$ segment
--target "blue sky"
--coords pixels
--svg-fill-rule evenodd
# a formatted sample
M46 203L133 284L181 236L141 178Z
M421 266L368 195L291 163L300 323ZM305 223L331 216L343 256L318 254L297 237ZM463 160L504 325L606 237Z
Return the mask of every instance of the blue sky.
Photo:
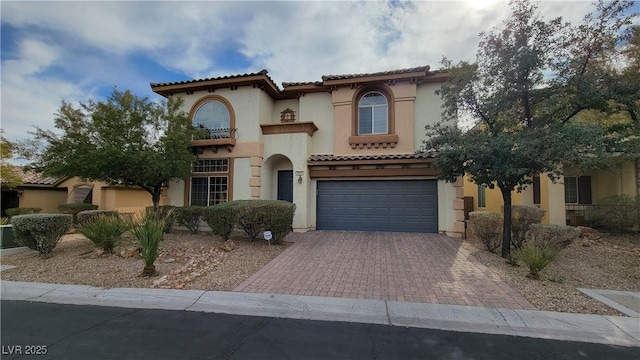
M111 1L107 2L85 1L56 2L4 1L0 1L1 63L1 125L7 139L15 141L26 138L34 125L54 129L54 114L63 99L72 102L103 99L115 86L155 99L160 97L150 91L149 83L174 81L259 71L264 68L277 83L296 81L318 81L323 74L359 73L425 65L438 69L443 54L455 61L475 59L479 33L498 25L509 16L507 2L487 0L402 2L396 1L334 2L304 1L266 2ZM590 1L543 1L539 7L546 18L562 16L567 20L577 22L592 9ZM636 3L635 10L640 12L640 5Z

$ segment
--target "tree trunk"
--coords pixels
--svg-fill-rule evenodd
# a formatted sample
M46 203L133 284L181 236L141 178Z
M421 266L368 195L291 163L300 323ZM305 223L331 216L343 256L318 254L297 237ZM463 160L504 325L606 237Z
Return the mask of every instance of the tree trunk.
M155 186L153 189L152 195L152 199L154 210L157 212L159 208L159 204L161 195L162 187L160 186Z
M511 237L512 219L511 220L512 206L511 189L503 189L501 186L500 188L503 198L504 204L504 208L503 231L502 250L501 254L503 258L508 259L510 258Z

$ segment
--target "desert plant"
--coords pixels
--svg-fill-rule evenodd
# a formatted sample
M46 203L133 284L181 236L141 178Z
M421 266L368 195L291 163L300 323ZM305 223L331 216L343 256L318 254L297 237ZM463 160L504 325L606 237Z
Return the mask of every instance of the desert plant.
M513 257L523 262L529 269L529 277L536 280L540 278L539 274L556 256L559 251L555 248L550 246L531 243L527 243L522 247L514 251Z
M131 231L141 246L141 252L145 265L142 274L144 276L152 276L156 275L156 269L154 263L158 256L158 252L159 244L162 239L165 225L164 220L152 209L146 209L139 218L137 223L133 226Z
M175 213L175 217L176 221L179 225L184 226L193 234L197 234L199 230L203 212L205 207L199 206L186 206L184 207L177 207L174 209Z
M474 211L469 214L471 228L477 238L482 241L487 251L494 252L501 244L501 228L502 222L500 214L494 212L480 211Z
M567 247L574 240L580 236L580 230L575 227L552 224L533 224L530 228L526 235L527 242L536 245L549 247L557 250L561 250Z
M0 217L0 225L9 225L11 222L9 217Z
M228 240L235 226L235 219L233 211L233 204L229 202L226 202L205 208L203 212L203 219L211 229L214 234L222 237L225 241Z
M98 205L91 204L85 203L69 203L65 204L61 204L57 207L59 211L64 214L71 214L73 217L73 225L78 226L77 218L77 214L83 211L90 210L94 210L98 209Z
M11 221L14 235L17 243L39 252L42 257L48 257L57 244L60 238L71 228L73 220L72 216L63 214L30 214L28 215L19 215L12 217Z
M81 227L88 223L93 221L96 219L103 217L119 217L118 211L106 210L86 210L80 212L76 214L77 226Z
M159 217L165 220L165 225L163 231L165 233L171 233L176 219L176 214L174 210L177 206L168 205L158 206L158 208L156 211ZM154 209L152 206L146 208L152 210Z
M640 196L634 198L626 194L624 195L614 195L600 199L595 206L592 214L594 225L602 228L614 230L622 230L627 229L639 224L640 218Z
M11 208L6 210L5 212L7 216L11 218L11 217L19 215L36 214L41 212L43 210L40 208L22 208L18 207L20 208Z
M514 205L512 208L512 245L516 248L520 248L526 240L526 234L530 227L534 224L540 223L545 214L545 210L534 206Z
M79 231L95 244L106 252L111 253L118 242L125 233L131 228L131 224L127 221L123 220L116 216L106 215L102 215L97 217L81 226Z

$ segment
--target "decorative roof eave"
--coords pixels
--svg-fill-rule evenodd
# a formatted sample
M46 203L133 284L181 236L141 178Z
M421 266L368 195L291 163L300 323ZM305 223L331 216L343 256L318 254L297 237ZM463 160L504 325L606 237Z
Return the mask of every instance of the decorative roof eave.
M281 97L280 91L276 85L267 74L267 70L262 70L261 72L249 74L229 76L209 79L197 80L169 83L150 83L152 91L162 96L167 97L171 95L183 92L190 94L196 91L206 90L213 93L215 89L226 88L235 89L240 86L251 86L259 88L268 92L272 97L277 98Z
M329 154L312 154L307 160L307 166L313 166L340 165L352 165L403 164L418 164L433 163L435 154L429 153L412 153L410 154L391 154L369 155L346 155L340 156Z
M383 75L373 76L368 76L348 78L342 79L328 80L324 81L324 86L343 86L347 85L368 83L377 82L389 82L406 80L415 82L416 83L422 82L427 76L427 71L422 72L418 72L406 73Z

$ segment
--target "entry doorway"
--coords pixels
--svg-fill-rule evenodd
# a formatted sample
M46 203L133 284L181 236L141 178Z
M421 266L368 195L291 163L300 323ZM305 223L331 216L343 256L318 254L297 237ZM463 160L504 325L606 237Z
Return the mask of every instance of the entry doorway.
M293 170L278 170L277 195L277 199L286 201L293 202Z

